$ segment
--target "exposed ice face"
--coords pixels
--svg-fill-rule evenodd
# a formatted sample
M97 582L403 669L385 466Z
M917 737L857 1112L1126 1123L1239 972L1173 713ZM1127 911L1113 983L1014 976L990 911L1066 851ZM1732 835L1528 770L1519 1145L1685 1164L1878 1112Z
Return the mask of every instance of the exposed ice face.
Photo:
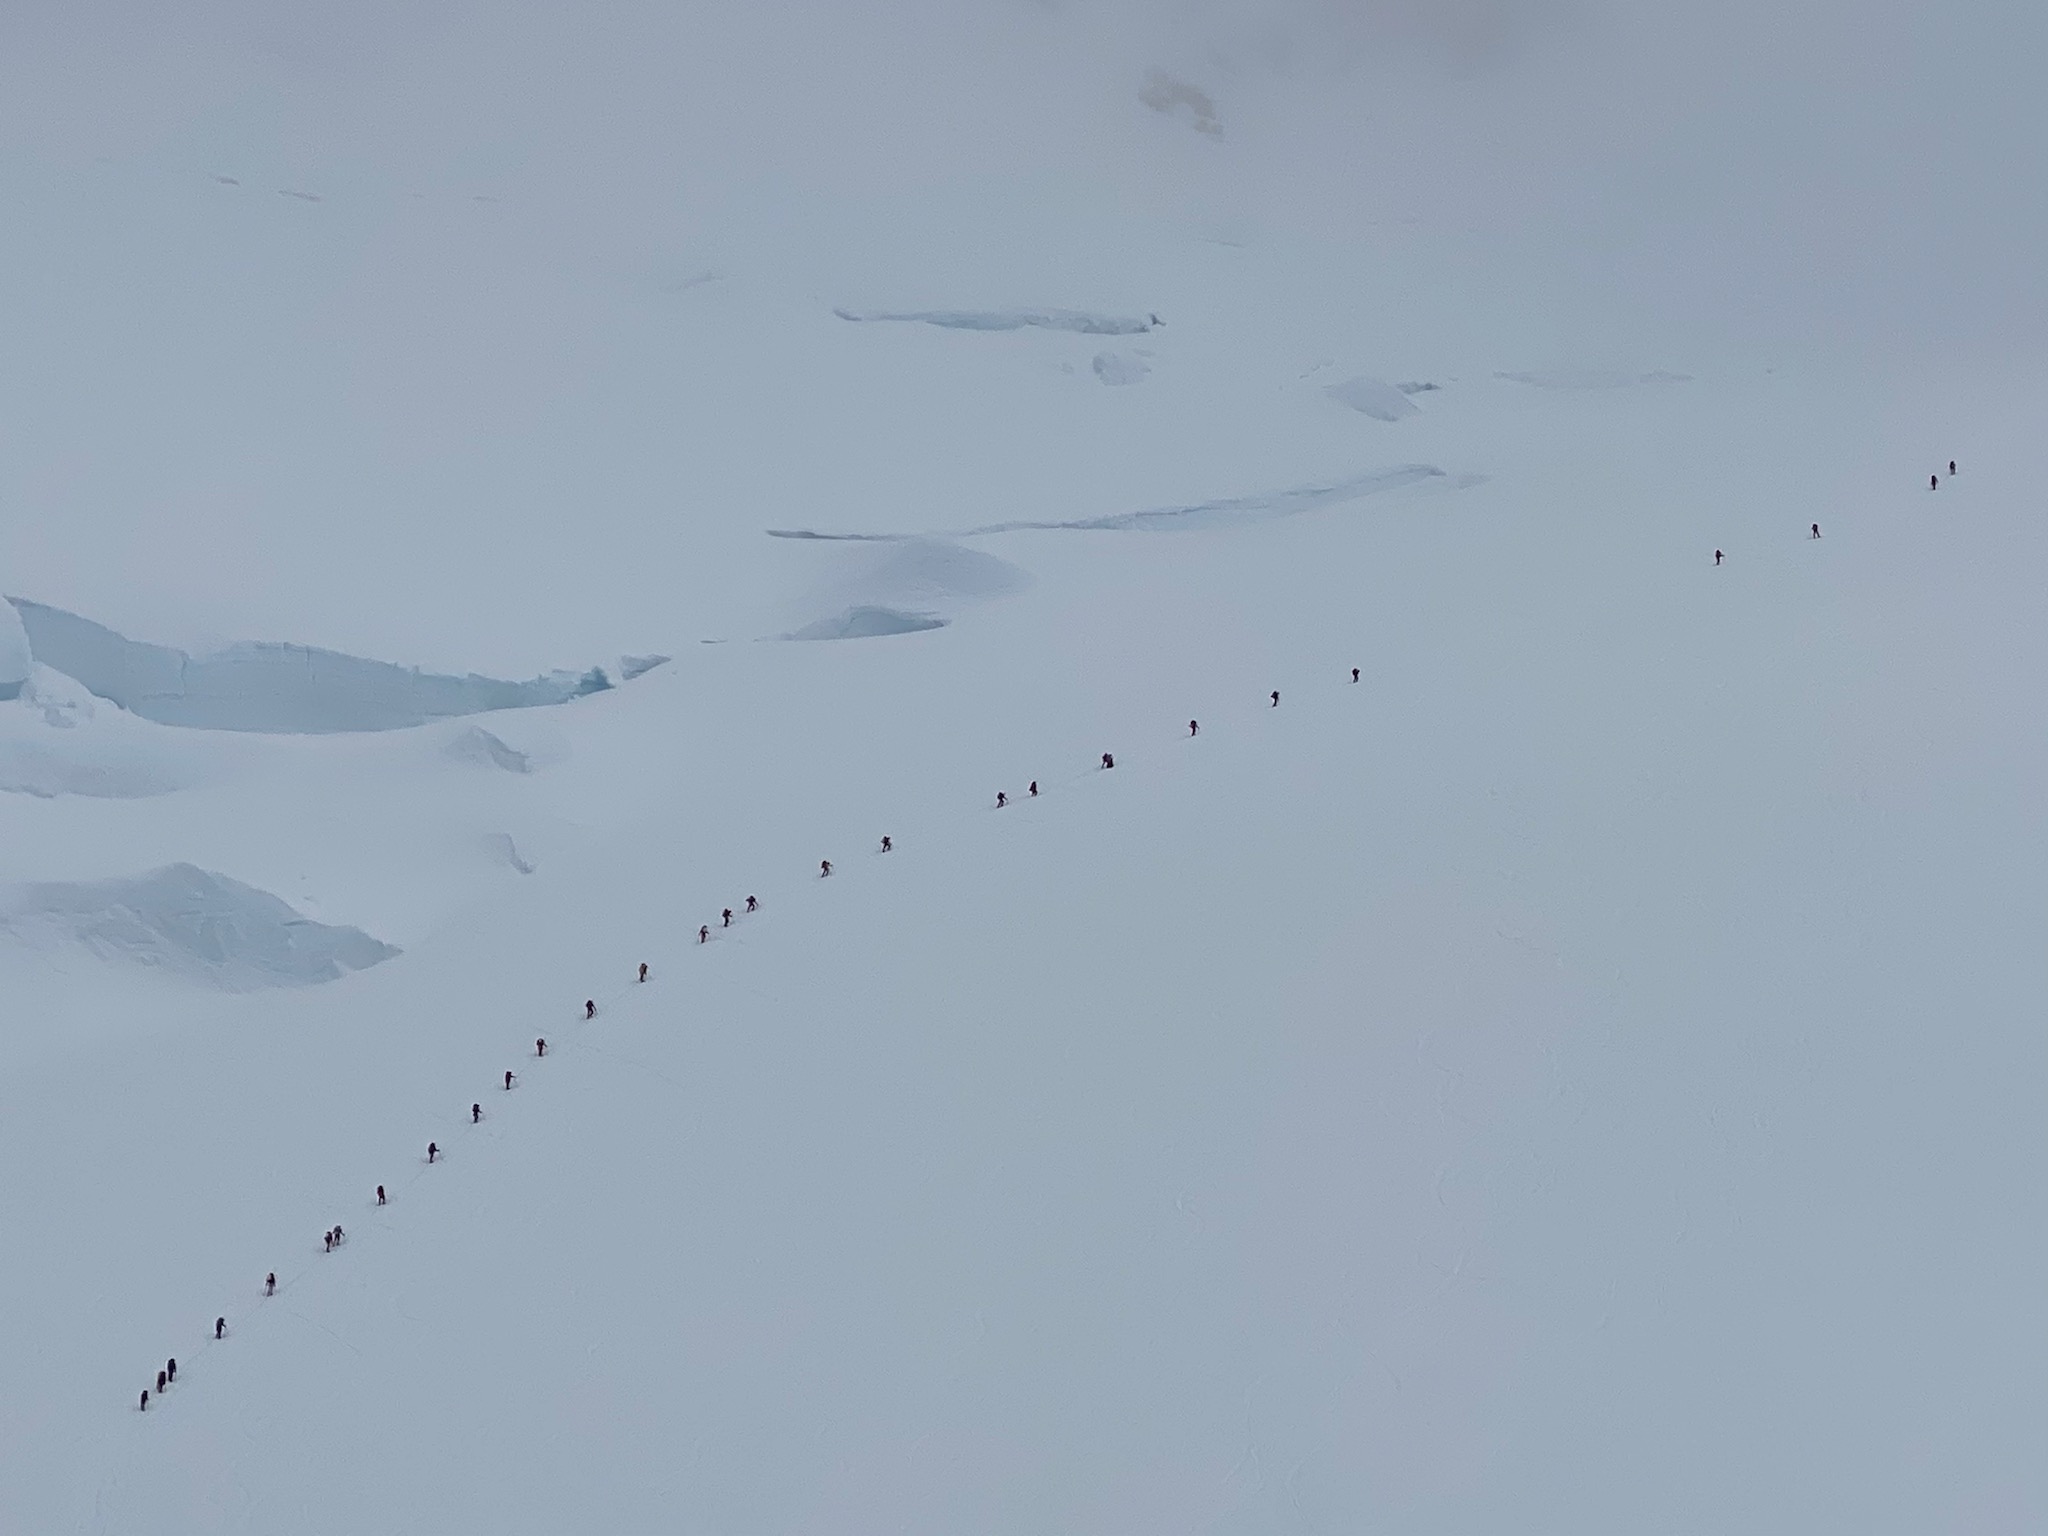
M19 616L11 603L0 601L0 701L18 698L30 675L33 662L27 633Z
M399 729L432 720L496 710L559 703L613 686L602 670L559 672L523 682L435 674L322 649L275 643L241 643L206 657L128 638L103 625L62 610L17 598L1 604L18 633L33 637L38 658L137 716L164 724L224 730L314 734ZM7 653L6 631L0 628L0 659ZM0 665L0 690L8 672ZM657 657L635 660L657 666Z

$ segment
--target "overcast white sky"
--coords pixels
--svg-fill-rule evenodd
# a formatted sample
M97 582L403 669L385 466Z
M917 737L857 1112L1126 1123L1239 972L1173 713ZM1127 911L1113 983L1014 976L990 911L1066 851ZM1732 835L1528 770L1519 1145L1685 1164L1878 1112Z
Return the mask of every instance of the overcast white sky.
M2048 310L2036 273L2048 221L2047 120L2034 74L2048 53L2048 8L2027 0L1962 0L1945 6L1794 0L1679 5L1605 0L1000 0L595 6L354 4L79 5L17 0L0 15L0 169L148 155L248 161L254 143L306 177L365 169L476 174L557 157L596 184L623 187L880 182L903 188L981 174L1025 178L1053 168L1120 200L1159 168L1127 144L1130 101L1147 68L1162 67L1210 92L1226 125L1209 195L1259 200L1262 214L1329 231L1392 197L1431 221L1497 236L1501 264L1555 263L1556 282L1716 315L1761 337L1806 331L1848 344L2039 350Z

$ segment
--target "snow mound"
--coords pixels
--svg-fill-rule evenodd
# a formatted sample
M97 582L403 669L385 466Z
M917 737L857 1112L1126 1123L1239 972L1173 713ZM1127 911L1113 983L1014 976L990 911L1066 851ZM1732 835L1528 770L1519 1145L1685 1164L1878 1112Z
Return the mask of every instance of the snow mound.
M621 681L631 681L669 662L672 658L665 655L647 655L645 656L625 656L620 659L619 665Z
M941 539L926 538L901 541L876 554L850 578L870 602L892 606L938 609L953 602L986 600L1019 592L1030 583L1027 574L1015 564L990 554Z
M460 761L519 774L530 774L533 770L531 758L525 753L512 748L492 732L475 725L464 729L451 739L446 749L448 756Z
M1029 585L1028 573L1005 559L940 538L908 538L881 542L881 548L848 550L833 557L845 567L808 600L807 611L827 610L827 616L805 625L783 638L803 640L870 638L919 632L945 626L949 613L962 606L1014 594Z
M915 614L878 606L863 605L851 608L837 615L816 621L788 635L789 640L808 641L873 638L921 632L945 627L948 621L928 614Z
M1117 386L1139 383L1150 375L1151 366L1143 357L1107 351L1096 354L1092 362L1092 368L1098 380L1106 385Z
M0 894L0 933L40 950L78 944L104 959L138 965L231 991L320 984L382 962L400 952L354 927L325 925L305 918L273 894L188 864L176 864L134 877L94 882L32 884Z
M29 639L20 617L10 604L0 603L0 702L19 697L31 674L33 663Z
M1325 387L1324 393L1332 399L1374 419L1390 422L1418 413L1419 409L1400 388L1375 378L1360 376Z
M1131 335L1149 332L1157 322L1155 317L1134 318L1060 309L889 311L854 311L838 308L833 312L842 319L855 323L900 322L922 323L948 329L997 332L1034 328L1094 335Z
M98 712L93 696L76 681L37 663L15 699L0 708L0 791L50 799L72 795L102 799L139 799L170 793L205 777L214 753L187 738L180 738L117 710Z
M38 659L134 714L164 724L221 730L314 734L399 729L432 720L498 710L556 704L613 686L601 670L562 672L524 682L440 675L321 649L270 642L240 643L206 657L127 638L102 625L56 608L16 598L10 599Z
M1507 372L1497 374L1502 379L1544 389L1585 391L1618 389L1636 386L1690 382L1690 375L1659 370L1640 374L1594 369L1566 369Z

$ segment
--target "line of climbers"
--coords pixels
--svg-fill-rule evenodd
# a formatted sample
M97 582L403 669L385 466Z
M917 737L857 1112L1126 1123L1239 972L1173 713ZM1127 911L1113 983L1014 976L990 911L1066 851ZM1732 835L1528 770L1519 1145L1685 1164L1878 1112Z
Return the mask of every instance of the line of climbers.
M156 1375L155 1393L159 1398L176 1379L176 1362L173 1357ZM323 1234L324 1251L331 1254L345 1243L345 1233L338 1223ZM437 1140L427 1142L426 1163L436 1165L443 1159ZM275 1297L278 1283L275 1270L265 1275L263 1296ZM549 1049L545 1036L534 1040L534 1058L545 1059ZM518 1079L514 1071L505 1069L502 1078L502 1091L512 1091ZM598 1007L594 999L586 999L583 1006L585 1022L594 1021ZM215 1318L214 1336L217 1341L225 1338L226 1320L223 1316ZM386 1186L375 1186L375 1204L380 1207L388 1205ZM651 969L646 961L638 963L637 982L647 983ZM749 894L743 902L747 914L758 912L758 897ZM472 1125L480 1124L483 1112L479 1101L470 1106ZM1114 755L1105 751L1100 758L1101 770L1114 769ZM139 1409L147 1411L152 1392L146 1387L140 1394ZM732 908L721 911L721 926L730 927L735 916ZM894 851L893 837L884 834L879 851L887 853ZM830 877L833 867L830 860L820 860L820 878ZM1037 779L1028 784L1027 796L1034 799L1040 795ZM698 929L699 944L709 941L708 923ZM1281 697L1276 689L1269 694L1270 707L1277 708ZM1007 807L1007 792L997 792L996 807ZM1352 666L1350 682L1360 682L1360 669ZM1189 720L1190 736L1198 734L1198 721Z
M1808 541L1819 540L1822 536L1818 522L1809 524ZM1930 491L1940 489L1940 476L1938 472L1930 474L1929 483ZM1724 563L1725 555L1723 550L1717 548L1714 552L1714 564L1718 567ZM1948 474L1951 479L1957 475L1957 461L1951 459L1948 464ZM1356 669L1354 669L1353 682L1357 681Z

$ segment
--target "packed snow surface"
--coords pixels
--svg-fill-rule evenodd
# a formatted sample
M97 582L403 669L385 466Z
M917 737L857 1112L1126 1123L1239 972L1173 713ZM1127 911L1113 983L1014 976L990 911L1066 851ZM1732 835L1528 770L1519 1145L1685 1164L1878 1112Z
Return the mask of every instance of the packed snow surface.
M0 6L0 278L12 296L0 358L5 589L42 599L0 642L0 1230L0 1531L100 1536L904 1532L920 1536L2038 1532L2048 1528L2048 1147L2047 616L2045 183L2011 175L2014 144L2041 143L2048 8L1983 0L1872 17L1840 0L1660 7L1247 3L721 5L278 8L227 0L197 8ZM1324 392L1358 369L1424 407L1389 427ZM1146 361L1142 387L1105 388L1098 355Z

